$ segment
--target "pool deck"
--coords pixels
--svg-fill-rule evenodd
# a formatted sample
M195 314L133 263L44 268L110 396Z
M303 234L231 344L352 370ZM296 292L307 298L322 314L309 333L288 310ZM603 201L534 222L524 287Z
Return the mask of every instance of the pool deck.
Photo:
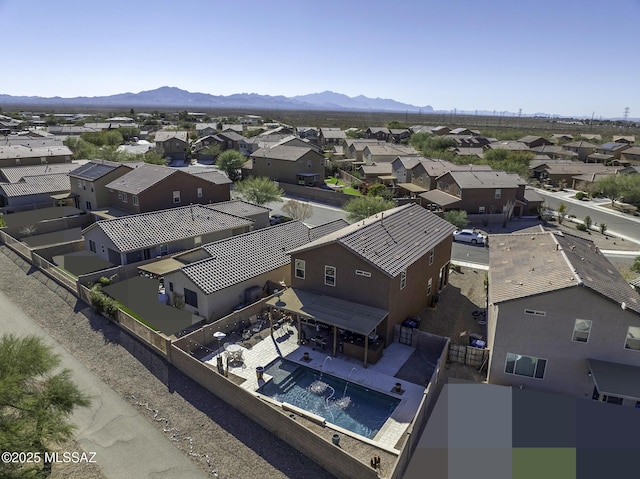
M255 393L261 384L271 379L270 375L264 374L264 380L259 384L256 374L256 367L260 366L264 367L280 357L299 364L340 377L349 381L384 393L402 400L393 413L373 439L375 444L391 452L399 453L396 446L416 414L425 391L425 385L420 385L400 380L394 376L413 354L415 348L397 343L393 343L384 350L384 355L377 363L364 368L361 361L341 356L331 357L329 350L325 351L313 350L311 346L297 345L297 331L288 332L283 328L275 330L272 337L267 330L261 332L264 338L250 349L242 348L243 361L229 364L229 372L246 380L239 387ZM206 356L203 361L216 367L216 355L225 350L221 349ZM402 386L402 394L394 393L395 384L400 382ZM367 441L371 441L354 433L348 432L351 436ZM304 361L303 357L305 352L309 353L310 361ZM343 429L330 425L343 433Z

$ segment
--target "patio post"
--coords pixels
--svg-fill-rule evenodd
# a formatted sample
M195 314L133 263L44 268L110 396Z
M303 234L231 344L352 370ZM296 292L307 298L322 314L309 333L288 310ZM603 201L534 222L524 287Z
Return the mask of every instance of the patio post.
M270 334L273 335L273 308L270 306L268 314L269 318L270 328Z
M365 342L364 359L364 363L363 367L366 368L367 368L368 349L368 339L369 339L368 335L365 335Z
M334 324L333 329L333 357L336 357L337 355L337 328Z
M298 329L298 335L297 344L300 345L302 340L302 336L301 319L301 315L298 313L296 313Z

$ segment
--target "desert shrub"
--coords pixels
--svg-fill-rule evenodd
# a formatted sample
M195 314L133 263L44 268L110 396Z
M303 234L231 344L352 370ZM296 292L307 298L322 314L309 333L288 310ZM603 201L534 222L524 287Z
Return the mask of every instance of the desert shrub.
M581 231L587 231L587 226L584 224L581 223L576 225L576 228Z

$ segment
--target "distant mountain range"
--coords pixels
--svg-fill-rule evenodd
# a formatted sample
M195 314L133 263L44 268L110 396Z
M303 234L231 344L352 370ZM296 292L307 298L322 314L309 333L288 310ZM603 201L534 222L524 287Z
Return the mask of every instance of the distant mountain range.
M243 109L321 110L340 110L392 112L429 113L434 111L431 106L416 106L395 101L391 99L369 98L361 95L354 97L328 91L306 95L292 97L261 95L253 93L244 93L225 96L189 92L175 87L164 86L158 89L133 93L125 93L107 96L63 98L59 97L15 96L0 94L0 106L78 107L104 107L153 108L218 109L224 108Z

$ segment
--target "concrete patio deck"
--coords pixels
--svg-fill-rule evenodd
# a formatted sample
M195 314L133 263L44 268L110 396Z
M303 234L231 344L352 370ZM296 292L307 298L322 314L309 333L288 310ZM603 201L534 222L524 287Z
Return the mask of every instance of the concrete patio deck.
M349 381L400 399L401 401L390 417L372 440L363 437L329 423L329 427L366 442L370 442L391 452L398 453L396 446L417 412L425 391L425 386L400 380L394 376L413 354L416 348L397 343L393 343L384 350L384 355L377 363L364 368L361 361L342 356L332 357L325 352L314 350L309 346L297 344L297 331L293 328L289 334L286 328L280 328L269 336L269 330L261 331L264 339L255 344L251 349L242 348L243 361L230 363L229 372L246 380L239 387L256 394L257 389L265 382L272 378L265 373L263 381L258 382L255 369L260 366L265 367L277 358L283 358L298 364L302 365L340 377ZM216 355L224 353L224 347L203 357L203 361L216 368ZM400 382L402 386L402 394L394 393L395 384ZM305 352L309 353L310 361L304 361L303 357Z

